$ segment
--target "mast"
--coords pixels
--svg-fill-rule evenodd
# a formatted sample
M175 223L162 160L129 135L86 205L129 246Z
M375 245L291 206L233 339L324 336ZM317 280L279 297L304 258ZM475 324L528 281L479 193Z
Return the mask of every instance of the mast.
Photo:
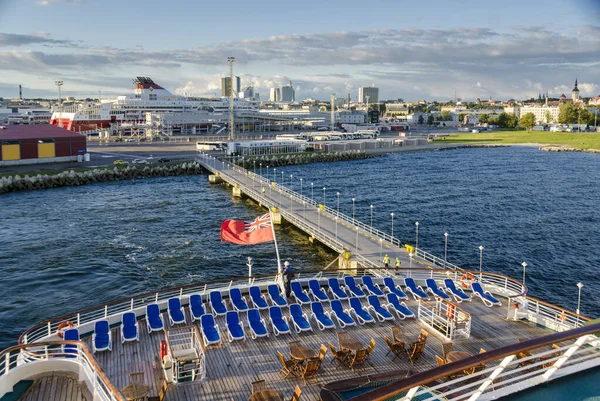
M274 228L274 224L273 213L271 209L272 208L269 208L269 212L271 223L272 232L273 236L275 249L276 253L278 269L278 274L282 274L282 271L280 257L275 233Z

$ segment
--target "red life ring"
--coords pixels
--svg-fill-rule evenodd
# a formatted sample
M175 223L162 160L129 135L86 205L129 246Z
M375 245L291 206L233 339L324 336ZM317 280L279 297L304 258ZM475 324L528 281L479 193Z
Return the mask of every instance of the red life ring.
M57 329L57 334L62 340L64 337L64 333L65 331L74 327L74 325L72 322L68 321L64 321L60 323Z
M475 281L475 277L470 273L466 273L462 275L460 280L461 282L462 287L466 289L470 287L472 281Z
M162 362L164 358L167 354L167 345L166 340L160 340L160 359Z
M455 305L448 303L446 309L446 316L449 320L453 320L455 316Z

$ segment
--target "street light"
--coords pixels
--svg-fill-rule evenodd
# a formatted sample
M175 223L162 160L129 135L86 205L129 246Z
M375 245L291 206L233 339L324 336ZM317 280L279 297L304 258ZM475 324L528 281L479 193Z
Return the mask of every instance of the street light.
M335 237L335 241L337 242L338 236L338 218L336 215L335 219L336 225Z
M526 262L522 262L522 264L521 264L523 268L523 286L525 286L526 272L527 263Z
M325 205L326 201L326 187L323 187L323 205Z
M274 173L273 178L273 182L276 182L276 177L277 177L276 173L277 169L275 167L273 170Z
M480 276L479 280L481 281L482 273L482 253L484 248L481 244L479 247L480 253L480 264L479 268L480 272Z
M380 246L380 260L382 260L383 259L382 255L383 239L381 238L379 238Z
M284 173L282 170L281 174L282 178L281 183L282 186L284 186Z
M391 216L391 237L393 240L394 234L394 214L392 211Z
M581 294L581 290L584 285L580 282L578 284L577 282L578 292L578 299L576 312L579 316L580 312L580 304Z
M290 190L292 190L293 186L293 174L290 174Z
M355 226L356 232L356 241L355 254L358 255L358 251L359 235L358 237L359 231L359 227L357 226Z
M352 218L354 221L355 215L355 198L352 198Z
M444 268L446 268L447 255L447 251L448 235L449 235L446 231L444 234L445 240L445 244L444 261Z
M373 222L373 211L374 205L370 205L371 216L370 223L370 231L372 234Z
M320 208L317 208L318 216L318 229L320 232Z
M315 183L311 182L311 199L314 200L314 184Z
M340 196L340 193L338 192L336 193L337 197L337 211L339 215Z
M259 163L259 168L260 166L259 173L259 174L262 178L262 163Z
M300 192L301 196L303 195L302 188L303 178L298 179L300 180Z
M416 228L416 240L415 253L418 249L418 240L419 226L419 222L417 222L419 221L415 222Z

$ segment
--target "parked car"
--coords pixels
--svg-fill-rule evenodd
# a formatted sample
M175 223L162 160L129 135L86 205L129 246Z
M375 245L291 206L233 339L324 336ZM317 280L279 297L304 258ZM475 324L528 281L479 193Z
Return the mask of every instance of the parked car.
M144 159L134 159L132 162L132 164L148 164L148 161Z
M127 161L120 160L116 160L112 163L117 166L122 165L120 166L125 166L129 164Z
M162 157L158 159L157 158L157 162L162 163L170 162L173 160L163 157Z

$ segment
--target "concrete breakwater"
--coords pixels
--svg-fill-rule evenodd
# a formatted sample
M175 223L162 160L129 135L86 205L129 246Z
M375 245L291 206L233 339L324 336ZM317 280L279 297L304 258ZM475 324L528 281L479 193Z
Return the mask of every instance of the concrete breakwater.
M600 149L582 149L565 146L564 146L548 145L550 146L545 146L538 148L543 151L554 152L579 152L592 153L596 153L600 154Z
M94 183L120 180L137 179L152 177L160 177L197 174L202 174L207 171L196 162L186 162L170 165L157 165L140 167L134 166L129 166L122 168L117 167L105 169L101 168L78 172L72 170L54 174L30 176L27 175L23 176L18 175L5 177L0 178L0 193L29 190L55 188L58 187L83 185Z
M318 153L309 153L282 155L273 155L255 156L236 160L235 163L243 167L249 167L251 162L262 163L273 167L322 162L329 162L355 160L376 157L359 150L349 150L349 151Z

